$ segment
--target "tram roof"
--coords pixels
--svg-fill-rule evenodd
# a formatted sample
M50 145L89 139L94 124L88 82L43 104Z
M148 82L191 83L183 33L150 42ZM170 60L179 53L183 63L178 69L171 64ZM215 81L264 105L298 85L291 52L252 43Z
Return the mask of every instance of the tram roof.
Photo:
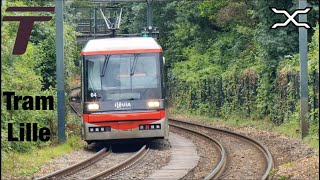
M141 53L145 53L162 52L162 48L161 47L153 38L149 37L131 37L129 38L111 38L99 39L89 40L85 47L81 50L81 55L95 55L116 54L122 54Z

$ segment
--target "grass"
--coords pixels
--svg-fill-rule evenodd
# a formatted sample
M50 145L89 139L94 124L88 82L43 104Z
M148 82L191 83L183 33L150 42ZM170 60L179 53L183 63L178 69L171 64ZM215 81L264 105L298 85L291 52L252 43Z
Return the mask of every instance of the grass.
M315 135L308 135L305 139L306 142L312 147L319 152L319 137L318 137Z
M258 129L265 130L272 132L274 132L285 135L292 138L301 138L300 131L300 126L298 121L294 120L282 123L281 125L275 125L271 120L267 118L263 119L252 118L246 117L242 117L239 115L233 115L227 118L214 118L202 115L195 115L188 112L183 112L170 110L172 114L179 115L193 119L201 120L204 121L208 121L216 123L218 125L223 125L237 127L253 127ZM319 137L315 134L309 134L308 136L303 139L306 143L312 147L316 152L319 152Z
M40 170L40 166L48 162L52 159L63 155L72 151L73 150L81 148L82 144L79 137L74 136L68 139L67 143L62 144L52 147L46 147L42 149L34 149L33 151L26 153L21 153L13 152L7 153L2 156L1 162L2 166L1 170L1 177L10 179L15 178L21 179L32 178L33 175Z

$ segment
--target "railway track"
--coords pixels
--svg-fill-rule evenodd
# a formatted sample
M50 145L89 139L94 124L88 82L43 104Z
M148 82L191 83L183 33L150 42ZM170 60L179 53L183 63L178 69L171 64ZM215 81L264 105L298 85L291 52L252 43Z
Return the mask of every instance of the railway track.
M257 141L246 136L229 131L217 128L215 128L195 123L177 120L178 119L169 119L170 125L171 126L181 130L196 134L208 140L215 145L219 156L218 160L211 170L205 178L206 179L221 179L240 178L237 176L232 176L232 174L236 174L234 169L238 169L238 167L233 167L237 162L235 161L233 156L235 156L232 151L233 151L237 151L237 149L233 147L236 150L232 150L230 145L228 146L226 142L222 143L225 137L223 136L228 136L238 140L242 145L247 144L251 144L251 147L247 147L247 149L250 149L252 154L255 151L256 154L258 150L263 158L256 164L263 164L265 165L260 165L261 172L253 172L260 175L254 175L254 179L269 179L269 174L273 167L273 160L272 156L270 152L264 145ZM102 172L91 177L88 179L99 179L107 177L115 173L120 169L121 169L127 165L125 164L120 167L108 168L106 172ZM81 116L76 107L79 103L72 103L71 101L70 105L71 109L79 116ZM249 164L245 170L245 171L239 173L245 176L246 171L251 171ZM79 87L75 87L72 91L78 91ZM257 157L260 155L255 155ZM241 164L237 166L241 166ZM251 177L253 177L251 173ZM259 176L259 178L255 177ZM188 126L189 128L185 127ZM219 141L216 140L219 139Z
M170 126L187 129L187 131L199 134L199 128L201 128L201 134L204 134L210 138L212 137L212 134L208 133L210 131L214 132L216 134L222 134L225 136L232 136L232 138L236 138L241 139L247 143L249 143L255 146L257 150L258 150L263 154L264 158L264 166L265 168L259 178L264 180L269 178L269 174L273 167L273 160L272 156L270 152L264 145L257 141L246 136L229 131L217 128L210 127L205 125L189 122L179 120L175 119L169 119L169 122ZM232 161L232 157L228 156L228 151L230 151L227 147L226 152L227 150L226 161L228 162L223 162L228 165L228 166L224 165L219 171L217 170L219 173L214 176L212 176L212 179L224 179L224 178L228 179L228 167L232 163L229 162ZM186 126L191 127L193 128L186 128ZM208 176L207 175L206 179L210 177ZM215 167L212 172L215 171ZM215 173L210 173L213 174Z
M107 148L104 148L102 149L94 155L89 158L82 161L78 163L61 170L56 171L47 175L43 176L39 178L36 178L36 180L53 179L59 179L63 177L67 176L74 173L91 165L105 157L111 153L111 150L107 151Z
M88 168L102 159L106 157L111 154L111 150L107 151L107 150L108 149L104 148L91 157L85 160L66 168L49 174L42 177L36 178L36 180L55 179L68 179L69 175L75 174L81 170ZM99 171L99 173L91 175L90 177L84 178L89 180L96 179L102 179L107 178L120 172L131 167L131 166L135 164L141 159L149 152L149 149L145 144L141 149L134 154L133 155L114 166L105 170L101 171Z
M178 129L196 134L208 140L214 144L219 153L219 159L217 162L206 177L204 178L205 180L216 179L222 174L226 165L226 158L227 156L226 151L223 145L217 140L203 133L195 131L191 129L176 125L171 124L170 126L174 127Z
M147 146L145 144L140 150L128 159L117 165L99 173L88 178L88 180L98 179L102 179L107 178L130 167L140 160L141 159L148 153L149 149L149 148L145 147Z
M79 117L83 116L76 110L75 106L71 103L68 105L71 107L72 111L74 111L77 115Z
M78 111L76 106L80 106L78 105L81 103L77 102L77 98L79 94L81 91L81 87L77 86L79 87L72 88L70 91L69 98L70 96L69 100L69 102L70 100L69 105L72 111L73 111L78 115L76 116L80 117L82 116L80 112Z

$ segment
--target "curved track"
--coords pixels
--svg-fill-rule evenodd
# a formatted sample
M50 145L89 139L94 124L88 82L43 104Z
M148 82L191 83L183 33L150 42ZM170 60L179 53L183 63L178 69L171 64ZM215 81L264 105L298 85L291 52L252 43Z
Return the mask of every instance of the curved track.
M72 106L71 102L69 105L74 112L79 116L77 117L81 117L82 115L78 112L74 106L73 104Z
M89 180L96 179L103 179L108 178L108 177L120 172L130 167L140 160L141 159L148 153L149 149L149 148L145 147L147 146L145 144L140 150L128 159L117 165L99 173L99 174L94 175L88 178Z
M223 172L226 164L226 152L224 147L220 142L205 134L195 131L191 129L176 125L171 124L170 126L186 131L193 133L205 138L214 143L217 148L219 151L219 160L216 164L212 169L209 174L205 177L205 180L213 179L217 179Z
M269 150L264 145L257 141L246 136L239 134L226 130L211 127L195 123L177 120L178 119L169 119L170 125L171 126L181 130L186 131L197 134L207 139L215 144L216 148L219 152L219 161L213 166L211 172L204 179L209 179L228 178L228 167L233 157L229 157L228 154L229 148L226 149L220 142L213 138L211 138L216 136L211 134L212 133L222 135L226 135L239 140L243 142L246 141L244 144L252 144L263 156L264 169L262 175L258 175L262 179L269 179L269 174L273 167L273 159L271 154ZM139 150L136 154L128 159L122 163L106 170L89 178L90 179L100 179L109 177L118 172L129 167L143 157L149 150L144 146L143 148ZM72 103L72 93L76 90L80 88L78 87L72 89L70 99L71 100L70 107L78 116L82 116L81 115L74 106L79 103ZM203 128L204 131L200 133L199 130L197 131L194 130L195 126L197 128ZM186 128L187 125L193 128ZM208 133L203 133L206 131Z
M49 174L42 177L36 179L36 180L53 179L68 179L68 176L75 174L79 171L83 169L87 168L98 162L109 154L111 154L111 151L106 151L106 148L104 148L91 157L83 161L66 168ZM96 174L91 175L90 177L84 179L103 179L116 174L130 167L140 160L141 159L148 153L149 149L145 144L140 150L133 155L128 158L124 160L120 163L114 166Z
M173 119L170 118L169 121L171 126L172 126L176 127L178 123L179 124L185 126L198 127L203 128L209 131L213 131L216 133L222 133L231 136L235 138L243 139L257 147L257 149L259 149L264 156L265 163L265 167L263 175L261 175L261 179L267 179L269 178L269 174L273 167L273 159L271 154L269 150L264 145L257 141L246 136L240 134L225 130L217 128L215 128L200 124L189 122ZM217 176L213 178L215 179L219 177L220 178L224 178L221 176ZM194 133L194 131L197 132L198 131L192 130Z
M78 163L61 170L57 171L36 179L36 180L51 179L60 179L64 177L74 173L91 165L110 154L111 153L110 149L108 152L107 149L108 148L104 148L102 149L94 155L87 159Z
M80 117L82 116L80 112L76 109L75 104L78 104L79 106L79 102L76 102L79 97L79 93L80 92L81 92L81 87L74 87L76 88L72 88L70 91L69 98L70 96L69 101L69 105L74 112ZM78 92L76 91L80 91L79 92Z

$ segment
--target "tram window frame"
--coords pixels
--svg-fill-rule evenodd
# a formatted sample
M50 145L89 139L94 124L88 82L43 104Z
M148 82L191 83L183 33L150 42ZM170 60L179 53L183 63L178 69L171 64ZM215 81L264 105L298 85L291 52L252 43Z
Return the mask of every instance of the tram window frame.
M155 66L159 67L157 71L161 74L158 75L158 78L160 78L160 80L158 88L160 89L159 96L161 99L165 99L166 98L165 93L166 92L164 84L165 83L164 76L164 65L162 59L162 53L132 53L132 55L137 54L155 54L157 59L156 61L157 65ZM101 55L83 55L83 67L82 71L83 75L82 76L83 90L82 97L83 95L83 102L91 102L93 101L88 101L87 92L89 87L88 84L88 57L93 56L100 56L109 55L107 54L103 54ZM126 55L124 54L111 54L114 55Z

